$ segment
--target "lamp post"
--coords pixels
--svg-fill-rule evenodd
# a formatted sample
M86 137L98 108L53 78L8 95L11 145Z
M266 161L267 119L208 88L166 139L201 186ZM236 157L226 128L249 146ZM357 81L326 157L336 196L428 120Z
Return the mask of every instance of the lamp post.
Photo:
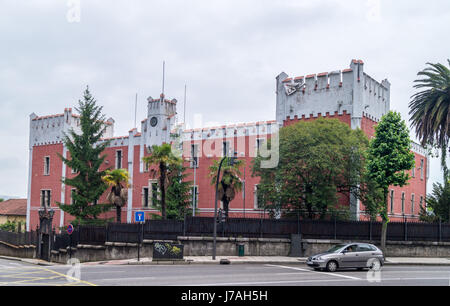
M246 194L245 190L246 186L246 179L245 175L246 173L246 169L244 166L244 172L243 189L243 216L245 220L245 200Z
M192 158L194 170L194 178L193 195L193 215L195 218L196 212L196 198L197 194L196 181L196 174L197 162L196 158Z
M223 157L219 165L219 167L216 181L215 194L215 202L214 217L213 238L213 252L212 259L215 260L216 258L216 250L217 230L217 216L218 190L218 186L220 177L220 173L223 163L227 158L227 156L226 156L224 157ZM237 158L237 152L235 152L233 158L232 156L229 160L229 165L232 166Z

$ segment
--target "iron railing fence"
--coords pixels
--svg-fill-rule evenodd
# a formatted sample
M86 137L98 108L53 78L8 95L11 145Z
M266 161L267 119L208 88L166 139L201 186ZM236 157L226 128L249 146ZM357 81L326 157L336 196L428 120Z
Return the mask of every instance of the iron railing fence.
M75 229L72 235L78 242L79 244L100 245L104 245L107 240L108 228L104 226L84 225L85 226L80 226Z
M31 245L35 245L36 246L38 242L38 235L37 231L23 232L19 233L15 232L11 232L5 231L0 230L0 241L11 244L17 246Z
M57 234L53 235L52 248L54 250L67 249L70 244L72 247L76 247L76 246L78 243L72 239L72 243L69 242L71 242L71 238L69 234L65 233L60 233L62 234Z
M303 239L327 239L350 240L356 241L363 240L380 241L382 226L381 222L363 221L343 221L338 219L316 220L282 219L278 220L270 219L256 219L230 218L226 222L217 224L217 237L252 238L290 238L292 234L301 234ZM144 224L132 223L111 223L106 226L78 226L70 236L64 232L53 235L52 250L67 249L70 243L75 248L78 244L101 245L111 242L138 243L145 239L150 240L174 240L181 236L198 236L211 237L213 233L214 218L208 217L189 217L184 220L147 220ZM438 223L402 222L389 222L387 229L387 241L415 241L450 242L450 224ZM38 245L38 232L34 231L23 233L0 231L0 241L15 245Z
M133 243L137 243L141 241L141 225L136 223L109 223L106 227L106 237L108 242L116 242Z
M143 239L148 240L176 240L178 236L182 236L185 232L185 225L187 226L188 222L184 223L183 221L175 220L148 220L142 227Z

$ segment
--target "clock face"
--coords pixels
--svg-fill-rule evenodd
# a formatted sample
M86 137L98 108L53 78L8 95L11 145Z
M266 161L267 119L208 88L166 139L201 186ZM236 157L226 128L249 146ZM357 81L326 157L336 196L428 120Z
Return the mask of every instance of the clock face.
M156 117L152 117L150 121L150 125L153 127L155 127L157 125L158 121Z

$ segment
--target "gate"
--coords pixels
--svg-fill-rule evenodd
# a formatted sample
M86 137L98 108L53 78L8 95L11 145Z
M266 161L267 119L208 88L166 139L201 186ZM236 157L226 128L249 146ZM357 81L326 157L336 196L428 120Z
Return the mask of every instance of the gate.
M38 252L37 257L43 260L47 261L51 261L51 256L52 240L53 236L52 227L52 223L54 212L53 210L47 210L45 206L43 210L39 210L39 217L40 221L39 234Z

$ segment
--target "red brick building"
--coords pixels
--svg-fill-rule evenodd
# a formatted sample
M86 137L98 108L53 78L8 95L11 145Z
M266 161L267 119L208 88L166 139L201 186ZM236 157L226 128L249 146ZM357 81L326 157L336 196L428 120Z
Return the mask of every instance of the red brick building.
M363 72L364 65L362 61L353 60L349 69L292 78L283 73L276 78L277 98L276 120L187 130L176 124L176 99L169 100L163 95L156 99L149 97L146 117L141 123L140 130L132 129L127 136L114 137L114 120L110 118L105 124L107 128L105 139L112 140L105 152L107 158L103 167L126 168L130 174L129 200L122 213L123 222L133 222L134 211L144 211L148 214L157 212L151 205L158 187L157 180L152 176L154 169L146 167L141 159L147 154L147 147L156 144L171 143L182 152L190 174L189 179L193 181L195 171L196 215L211 216L214 212L214 188L210 183L211 179L208 175L208 169L214 160L232 152L237 152L240 159L244 159L246 166L242 171L245 189L230 204L230 217L252 217L259 218L267 214L259 208L256 199L257 187L259 179L251 176L250 164L258 149L264 148L264 140L274 136L280 127L292 124L299 120L313 120L319 117L337 118L352 128L360 128L371 138L374 134L374 127L380 119L390 108L390 83L386 80L379 83ZM38 211L45 206L54 210L55 214L53 223L55 227L67 225L72 218L57 207L56 202L71 203L71 190L61 182L61 177L71 177L76 175L63 164L58 154L68 157L68 153L62 142L63 133L72 128L79 131L79 117L68 107L63 114L40 117L34 114L30 116L29 170L27 214L27 228L34 229L38 224ZM428 161L425 150L417 144L413 144L413 150L416 156L416 167L411 173L413 178L408 186L401 188L392 188L389 197L389 210L393 219L405 218L418 218L419 206L424 203L428 173ZM355 219L365 219L364 206L356 200L349 198L347 202ZM271 160L272 166L276 165L277 160ZM99 202L106 201L104 195ZM108 217L114 217L113 210Z

